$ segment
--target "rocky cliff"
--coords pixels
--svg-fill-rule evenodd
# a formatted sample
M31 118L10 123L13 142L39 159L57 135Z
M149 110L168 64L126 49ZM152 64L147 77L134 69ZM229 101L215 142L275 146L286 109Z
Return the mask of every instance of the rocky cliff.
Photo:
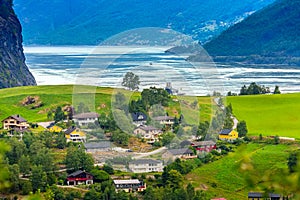
M0 88L5 88L10 87L30 85L36 85L36 82L25 63L25 57L23 52L22 41L22 37L21 33L22 29L19 21L13 10L12 5L12 0L0 0Z

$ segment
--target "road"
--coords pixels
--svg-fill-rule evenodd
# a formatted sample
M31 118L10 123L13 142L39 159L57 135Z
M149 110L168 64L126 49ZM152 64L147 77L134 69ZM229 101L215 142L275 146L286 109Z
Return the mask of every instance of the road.
M143 158L148 156L157 154L162 152L168 149L166 147L162 147L160 148L150 152L144 153L137 153L134 157L133 155L133 159L138 159Z

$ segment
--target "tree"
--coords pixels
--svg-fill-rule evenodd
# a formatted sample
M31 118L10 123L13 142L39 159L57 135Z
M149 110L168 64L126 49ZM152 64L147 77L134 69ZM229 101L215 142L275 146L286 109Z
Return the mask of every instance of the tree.
M187 195L187 199L190 200L192 200L194 198L195 194L195 190L191 183L190 182L187 186L186 191Z
M10 192L14 193L18 192L20 188L19 187L19 174L20 172L18 164L13 164L15 165L10 165L9 168L9 178L10 176L9 180L11 185L10 188Z
M54 121L57 122L64 120L64 112L63 112L61 107L59 105L56 109L54 116Z
M208 131L209 127L209 122L207 121L203 122L200 122L197 133L197 137L205 138L206 135Z
M247 126L245 121L243 120L244 121L240 121L237 125L237 131L239 135L239 137L243 137L246 136L246 135L248 132Z
M297 158L297 153L293 152L289 155L288 159L288 163L287 163L289 170L290 173L292 173L296 171L298 159Z
M110 166L105 164L103 167L103 171L104 171L111 175L114 174L114 169Z
M90 171L93 167L94 161L91 155L86 153L85 152L83 148L81 147L70 146L67 150L66 160L65 161L67 169L74 171L81 169L83 170Z
M124 77L122 82L122 86L123 86L129 89L130 90L135 91L133 90L138 90L139 88L140 80L139 82L139 77L133 73L131 72L127 72Z
M24 174L22 175L29 174L31 165L30 157L28 156L22 155L19 161L20 172Z
M89 112L89 110L88 106L87 106L82 102L80 102L77 108L77 113L82 113Z
M166 182L168 186L169 185L172 188L176 189L181 187L183 183L183 176L176 170L170 170L168 173L168 178Z
M42 166L36 166L36 165L32 167L32 175L30 179L32 184L32 188L34 192L38 190L39 189L43 191L45 191L45 190L47 183L47 176L45 172L43 172L43 170Z
M279 91L279 86L276 85L273 93L276 94L281 94L280 89Z

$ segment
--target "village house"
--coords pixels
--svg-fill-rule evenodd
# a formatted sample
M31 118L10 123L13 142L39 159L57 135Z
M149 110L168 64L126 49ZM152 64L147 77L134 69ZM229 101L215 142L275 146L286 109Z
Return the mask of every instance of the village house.
M74 122L80 126L86 126L90 123L96 123L94 122L98 121L99 114L94 112L90 112L88 113L82 113L74 115L73 118Z
M192 142L191 145L193 147L196 149L197 153L207 152L211 152L211 151L216 149L217 147L216 148L216 143L213 141L202 141L198 142Z
M129 168L131 172L136 173L140 173L157 172L162 172L163 170L163 163L161 160L145 159L138 159L140 160L136 160L129 162Z
M78 128L74 127L69 127L65 132L64 131L65 135L67 142L86 142L86 134Z
M8 130L14 129L18 130L22 130L21 131L26 129L29 128L29 124L27 122L27 120L26 120L18 114L16 115L12 115L8 117L3 120L2 121L2 125L3 129Z
M156 116L158 117L154 117L153 120L158 122L163 125L173 125L174 123L174 117L166 116Z
M87 153L91 153L104 152L110 151L112 150L111 146L111 142L107 141L101 141L97 142L85 143L84 145Z
M141 126L137 127L134 131L135 136L136 135L140 135L142 138L146 139L147 143L151 143L150 144L154 143L154 142L159 140L159 137L162 133L163 132L159 129L151 126Z
M145 190L146 190L146 183L142 182L144 181L140 181L137 179L131 179L127 180L113 180L116 191L117 192L122 190L126 192L141 192Z
M133 122L133 124L137 126L144 125L146 124L147 120L147 115L141 112L134 112L136 113L131 113L132 118Z
M90 173L80 170L77 171L68 175L67 178L67 185L74 185L87 184L85 185L93 184L93 177Z
M162 158L165 160L170 160L174 161L176 158L185 159L192 159L197 157L191 149L187 148L182 148L180 149L170 149L166 151L166 152L162 154Z
M220 131L219 134L219 139L222 140L234 141L235 140L238 138L238 132L234 130L230 129L224 129Z
M50 132L53 133L57 133L62 132L63 129L60 127L56 125L52 125L47 127Z
M268 193L270 194L264 195L263 193L257 192L249 192L248 195L248 200L280 200L281 198L282 197L278 194ZM283 197L282 199L284 199Z

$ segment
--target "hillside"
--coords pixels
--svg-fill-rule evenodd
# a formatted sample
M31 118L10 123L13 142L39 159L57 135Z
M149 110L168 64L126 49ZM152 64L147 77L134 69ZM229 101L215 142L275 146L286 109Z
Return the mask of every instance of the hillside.
M300 107L299 103L300 99L300 93L294 93L295 94L259 95L251 95L232 97L226 97L227 104L231 103L233 108L233 112L238 120L246 120L249 132L248 134L251 135L258 136L260 133L264 136L274 136L276 135L296 138L300 139L300 115L299 117Z
M186 176L187 181L191 182L196 189L204 190L208 197L208 199L225 197L227 200L246 199L249 191L258 191L273 192L278 194L285 195L292 193L299 195L299 185L295 174L288 174L287 159L290 153L296 150L299 150L299 144L280 144L278 145L254 143L246 144L242 144L227 156L198 168Z
M17 15L18 15L24 28L24 36L25 44L63 45L95 45L111 36L126 30L144 27L154 27L169 28L190 35L195 39L205 42L230 26L238 22L254 12L274 2L274 0L262 0L258 1L248 0L241 1L237 0L212 0L208 1L190 0L186 1L176 0L171 1L163 0L137 1L139 0L116 1L102 0L93 1L91 0L67 0L48 1L32 0L15 0L14 3Z
M76 89L73 85L56 85L54 86L33 86L9 88L0 90L0 119L3 119L8 116L14 114L19 114L25 118L30 122L35 122L50 121L47 118L47 113L51 110L55 110L57 106L62 106L72 105L73 101L73 90L82 89L76 85ZM97 87L87 86L83 86L85 90L92 93L83 92L79 94L82 98L74 102L75 109L81 101L90 108L89 109L99 113L109 113L111 110L111 102L113 98L112 95L116 91L112 88ZM189 97L185 97L181 106L178 102L171 102L168 108L166 109L170 115L174 115L175 113L179 113L181 109L184 109L185 121L192 124L199 119L199 113L189 106L196 99ZM201 120L205 121L210 119L212 114L211 107L211 97L199 97L198 101L201 110L200 115ZM23 106L21 102L25 98L29 96L36 97L42 102L42 106L37 108L32 108L32 106ZM132 99L139 97L139 93L136 93L131 96ZM132 94L128 91L123 91L128 95Z
M240 23L236 24L208 43L204 46L210 55L215 56L248 56L252 55L252 60L258 60L262 57L300 57L300 0L279 0L274 3L250 16ZM282 58L280 58L282 63L287 62ZM299 59L296 63L299 63Z
M37 85L34 78L25 64L25 58L23 53L21 29L21 25L12 8L12 0L0 0L0 88L4 88L17 86L30 85Z

